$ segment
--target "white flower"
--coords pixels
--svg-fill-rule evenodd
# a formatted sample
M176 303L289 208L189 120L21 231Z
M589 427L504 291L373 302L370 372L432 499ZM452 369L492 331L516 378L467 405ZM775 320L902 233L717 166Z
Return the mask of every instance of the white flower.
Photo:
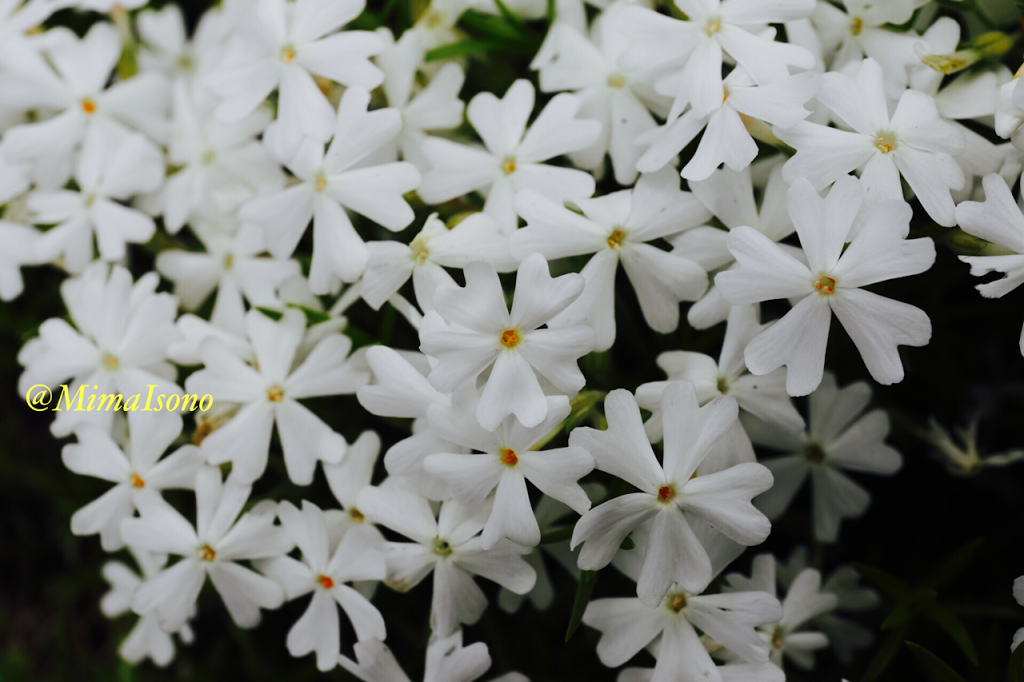
M333 108L318 86L315 75L350 87L374 88L382 82L384 74L368 59L386 47L381 38L370 31L337 31L365 10L365 0L313 0L292 4L284 0L257 0L243 17L239 32L243 45L237 54L225 59L220 68L203 76L201 82L222 99L215 113L226 122L238 121L248 115L277 88L278 94L278 119L287 148L295 149L304 135L322 143L331 137L335 117Z
M217 338L206 339L199 349L206 368L190 376L186 383L190 393L211 394L214 400L241 403L242 407L232 419L209 435L202 443L202 450L210 463L233 462L233 476L246 483L257 480L266 468L272 429L276 424L289 477L296 485L308 485L312 480L317 460L337 464L345 454L346 440L297 400L321 396L352 393L367 380L366 372L348 358L352 341L342 334L330 334L318 343L300 365L293 367L297 350L305 332L305 316L299 311L287 308L276 322L260 311L252 310L246 314L245 327L255 352L256 366L247 365Z
M96 500L77 511L71 518L71 530L76 535L100 534L103 548L112 552L123 546L120 529L121 520L133 515L138 497L152 495L169 488L192 488L196 474L203 465L203 458L195 446L185 445L163 459L160 458L182 431L182 418L176 413L155 413L133 410L127 414L129 432L128 441L123 447L114 442L108 432L93 425L83 426L76 431L78 442L63 447L62 458L68 469L82 475L92 476L114 483L113 487Z
M141 575L120 561L108 561L101 570L104 578L112 587L100 600L100 609L107 618L116 618L130 611L133 594L144 579L154 576L162 569L167 559L166 555L141 551L131 552L141 570ZM162 667L167 665L174 659L175 645L171 634L163 630L155 613L140 616L117 650L119 654L127 663L136 664L149 657L155 665ZM176 633L183 643L192 643L194 635L189 625L183 625Z
M196 310L215 289L217 294L210 320L213 325L244 336L245 300L252 306L271 306L280 305L276 289L289 277L300 275L301 270L297 261L259 257L265 252L263 232L253 224L242 225L237 234L226 234L215 228L211 229L201 222L193 225L193 232L206 248L207 253L178 250L163 250L156 259L155 268L162 275L173 282L175 293L186 310Z
M470 390L455 394L453 406L449 409L437 405L428 409L430 423L436 434L480 454L439 453L429 455L424 461L424 470L447 483L450 496L472 509L480 507L493 490L493 506L481 536L482 548L489 549L504 537L526 547L536 546L540 541L540 530L532 508L526 482L530 482L543 493L563 502L582 515L590 508L590 500L577 481L594 469L593 459L584 449L573 447L536 451L530 449L560 424L572 411L566 396L547 397L547 417L539 424L527 429L513 416L508 416L492 432L481 428L476 419L476 394Z
M367 517L357 506L356 501L361 490L370 486L381 445L380 437L374 431L365 431L347 448L345 456L340 464L332 465L324 465L324 472L330 488L342 509L329 509L324 512L332 549L336 547L339 542L350 529L361 528L383 541L383 537L376 528L375 520Z
M195 529L180 513L157 496L144 496L137 501L141 517L122 520L122 533L126 543L134 549L182 556L181 560L146 580L135 592L131 606L140 616L156 611L161 627L168 631L180 629L194 609L196 600L207 576L220 594L235 623L241 628L254 627L260 621L260 608L278 608L284 600L284 592L278 583L238 564L240 560L269 558L287 553L295 544L282 527L274 525L275 504L266 500L239 517L250 493L250 488L233 480L222 482L219 470L206 466L196 476L197 525Z
M430 624L434 637L446 637L463 624L473 624L480 618L489 601L473 579L474 574L489 579L518 594L525 594L531 590L536 580L535 570L521 558L527 550L507 540L499 542L490 550L483 549L480 535L490 511L488 504L472 510L453 501L443 503L437 518L427 499L403 485L365 488L358 496L357 506L381 524L410 539L411 543L391 542L387 552L388 573L387 584L398 591L408 591L434 571Z
M38 265L42 260L38 254L38 244L43 235L33 227L8 220L0 220L0 241L5 247L0 253L0 300L11 301L22 293L24 286L20 268L26 265Z
M673 169L667 168L655 173L642 175L634 188L591 199L577 199L572 202L583 212L582 216L532 190L522 190L516 197L517 212L526 220L526 227L515 231L510 238L511 255L521 258L535 252L554 259L594 253L581 273L586 283L583 295L548 323L552 329L584 323L596 333L596 350L603 351L611 347L616 337L615 306L615 278L620 262L636 292L645 320L657 333L673 332L679 324L679 301L699 299L707 288L707 276L703 268L679 254L667 252L649 243L700 225L711 216L690 193L679 190L678 178Z
M757 505L771 520L783 515L809 475L811 479L814 532L815 538L822 542L835 542L842 519L860 517L870 504L870 495L843 471L891 475L903 466L900 453L884 442L889 432L889 418L883 410L876 410L863 414L871 397L871 389L865 382L858 382L839 389L832 372L826 372L820 386L809 397L808 429L799 435L744 417L744 424L754 444L785 452L784 456L763 460L775 478L775 486L757 501Z
M37 172L37 179L48 189L63 185L69 174L61 169L70 170L70 160L76 147L95 129L123 133L134 127L159 142L166 136L168 95L167 81L158 73L145 73L105 88L122 48L116 29L108 23L99 22L80 40L69 33L66 38L49 42L46 57L32 50L18 50L17 63L9 63L11 80L6 89L7 106L58 112L51 119L15 126L4 134L5 151L13 159L45 162L50 171Z
M479 642L463 647L462 629L448 636L435 638L428 644L423 682L472 682L484 674L492 663L485 643ZM383 642L370 640L355 644L356 661L340 655L339 663L346 670L365 682L410 682L410 678L403 672L391 651ZM508 673L492 680L492 682L528 682L527 678L517 673Z
M301 511L287 501L278 506L278 517L302 553L302 562L284 555L258 562L258 569L281 584L289 601L313 592L309 606L290 631L287 638L287 647L291 655L299 657L315 651L318 670L327 671L336 667L340 650L340 622L337 607L341 607L351 622L360 641L370 639L384 640L386 636L385 624L380 612L364 597L345 582L383 579L387 572L381 537L365 528L355 529L346 533L335 550L331 552L325 514L318 506L303 500Z
M912 210L905 202L873 201L857 219L865 198L860 181L844 175L823 200L809 181L800 178L788 192L788 208L808 261L806 265L754 228L740 227L729 232L728 245L739 266L719 273L715 280L724 298L735 306L783 298L797 301L791 311L748 343L744 354L747 367L756 375L767 374L787 365L786 387L790 395L807 395L821 382L832 311L852 338L873 378L884 386L901 381L905 373L897 349L898 345L925 346L931 337L931 321L921 309L862 289L866 285L925 272L936 259L932 239L907 239Z
M570 445L581 447L593 455L597 468L623 479L640 490L605 502L586 513L575 526L571 547L584 543L578 562L581 569L596 570L608 564L626 536L646 519L655 519L639 579L636 594L650 607L660 604L673 582L694 594L704 590L712 578L712 567L708 552L691 527L691 520L700 519L740 544L751 545L762 543L771 531L769 521L751 505L750 499L771 487L771 474L757 463L740 464L715 473L693 476L737 418L736 399L722 396L699 408L694 387L690 382L673 382L662 394L662 409L665 416L664 463L658 462L648 440L635 399L629 392L621 389L610 392L604 403L609 429L575 428L570 437Z
M636 168L642 172L653 172L668 164L703 130L703 135L695 153L681 171L681 176L689 180L705 180L723 163L737 172L749 166L758 155L758 147L748 128L760 121L783 128L791 128L811 114L803 105L817 93L819 86L819 75L812 72L801 73L764 85L757 85L746 71L737 67L723 82L723 97L716 107L703 115L698 115L695 108L681 114L672 114L664 125L639 137L636 142L647 146L647 151L637 160Z
M1013 585L1013 595L1016 602L1020 605L1024 606L1024 575L1015 579ZM1011 646L1011 651L1016 649L1024 639L1024 628L1020 628L1015 632Z
M785 657L804 670L814 669L813 652L829 646L829 640L824 634L803 629L808 622L819 616L835 609L838 603L838 596L821 590L821 574L815 569L805 568L793 578L782 601L782 616L777 622L761 625L758 630L771 648L771 661L781 668ZM754 557L750 579L737 574L727 575L724 591L746 593L753 589L776 596L776 563L773 555L764 554Z
M502 267L509 258L506 238L492 218L485 213L476 213L465 218L450 229L434 214L428 217L422 229L408 245L390 240L373 241L368 244L369 260L363 279L362 296L372 308L378 309L412 277L417 304L425 311L433 310L433 294L439 286L456 284L444 268L463 268L473 261L483 261L505 270L514 270L516 266Z
M867 0L841 0L845 11L831 2L817 1L811 20L817 31L829 64L829 71L840 72L867 56L883 66L888 95L896 100L906 87L908 82L907 67L917 61L913 46L919 39L915 34L887 30L886 25L902 25L910 20L915 9L928 0L886 0L882 2Z
M365 244L352 225L346 209L356 212L393 231L406 227L414 218L413 211L401 195L416 188L421 177L415 166L407 162L366 165L362 162L396 136L401 128L401 115L394 109L367 111L370 95L365 89L352 87L345 91L339 106L334 137L326 152L321 144L311 139L304 140L291 160L285 164L302 182L279 191L263 194L245 204L238 213L242 220L260 225L264 229L267 248L276 258L286 258L292 254L312 218L314 239L313 258L310 270L310 288L315 294L336 291L340 282L354 282L363 273L368 256Z
M24 396L33 385L43 384L53 389L69 383L68 398L77 404L78 391L82 387L84 402L92 395L120 394L126 401L137 395L148 396L153 384L153 394L181 395L181 389L174 384L175 368L166 362L169 346L178 336L174 323L178 303L173 295L155 292L160 281L156 273L148 273L133 285L131 274L123 267L95 264L79 277L66 280L61 286L61 293L74 326L59 318L48 319L39 327L39 337L26 343L19 355L19 361L25 368L19 380L19 392ZM83 423L93 423L109 431L114 413L106 410L70 411L63 408L51 426L51 432L58 437L66 436Z
M995 131L1002 138L1009 139L1017 149L1024 149L1024 95L1024 87L1020 87L1023 81L1019 78L1014 78L1000 87L995 116Z
M933 99L917 90L907 90L901 95L895 113L889 115L881 67L872 59L866 59L853 78L839 72L822 75L818 99L853 131L843 130L804 121L788 129L776 125L775 134L798 152L783 168L787 182L806 177L819 192L851 171L860 168L866 194L875 201L904 199L899 176L904 178L930 216L941 225L949 227L955 224L955 208L950 192L964 188L963 172L954 158L964 151L964 135L955 125L942 118Z
M422 88L417 89L417 77L424 55L418 41L403 39L391 45L376 57L376 62L384 72L385 78L382 87L389 106L399 110L402 117L402 129L394 143L397 157L413 162L424 173L429 167L420 150L427 132L450 130L459 126L463 119L465 104L458 96L465 79L465 72L460 65L453 63L444 64Z
M547 262L538 253L523 260L516 277L516 293L511 312L507 308L499 279L493 267L478 261L465 267L466 287L442 286L434 294L434 310L426 316L420 335L422 352L438 360L429 375L430 383L441 392L449 392L493 366L482 392L476 417L484 429L493 430L507 415L514 414L525 427L535 427L546 417L548 406L538 376L543 377L564 394L575 395L586 383L575 362L594 347L594 334L590 328L581 325L552 329L538 329L568 307L584 290L584 278L572 273L555 278L550 277Z
M1024 283L1024 217L1005 181L999 175L993 174L983 178L986 200L982 202L965 202L956 207L957 224L966 232L1008 250L1005 255L985 256L960 256L960 260L970 265L972 275L981 276L994 272L1004 273L1005 277L978 285L977 289L985 298L1000 298ZM1020 348L1024 355L1024 332L1021 333Z
M785 200L788 187L783 179L781 165L773 165L766 185L763 189L760 211L755 200L752 170L764 168L762 164L757 163L739 172L726 168L718 169L706 180L689 182L693 193L709 211L729 229L746 226L759 230L776 243L793 233L794 228L787 209ZM710 273L737 265L727 246L728 232L709 225L685 231L670 240L680 255L695 261ZM713 282L705 296L689 308L687 319L696 329L705 329L726 320L731 308ZM793 249L794 255L800 251Z
M654 382L642 385L636 390L636 398L639 405L653 414L644 425L652 441L662 440L664 415L661 410L661 394L671 382L681 380L692 382L699 402L703 404L720 396L730 395L736 398L740 410L773 424L784 430L799 431L806 425L785 390L785 370L781 369L763 376L754 376L747 370L743 357L743 351L749 342L762 330L756 306L735 306L730 313L719 361L700 353L685 351L674 351L663 353L657 358L657 365L667 374L667 381Z
M68 271L74 274L81 273L93 258L93 234L102 260L117 261L125 258L127 243L144 243L154 235L155 225L151 217L140 211L120 204L136 195L155 191L164 179L164 166L162 156L141 134L99 130L87 138L80 153L74 178L80 190L35 190L27 196L28 207L38 224L56 224L38 240L37 253L41 259L60 260Z
M539 70L540 89L544 92L574 91L580 99L580 117L599 121L602 125L601 135L586 149L568 155L578 167L599 172L603 167L606 154L610 156L616 182L622 185L632 185L637 177L636 163L644 149L634 143L640 135L657 127L651 109L662 117L668 113L670 101L653 90L653 74L649 69L633 70L620 69L618 63L620 55L629 45L618 22L617 11L621 4L614 4L595 20L589 39L566 20L556 21L545 41L544 47L531 66Z
M748 663L758 665L768 662L769 648L754 627L778 620L781 610L778 600L771 594L763 592L744 592L706 595L692 594L675 584L660 602L652 607L635 598L615 598L594 600L588 605L583 617L583 623L600 631L601 637L597 646L598 657L607 667L617 667L625 663L659 636L657 663L649 682L723 682L728 679L716 666L696 631L697 627L726 649Z
M433 137L424 140L421 150L430 167L417 191L426 203L437 204L479 190L487 196L484 211L493 217L506 233L516 228L516 215L512 200L518 189L531 188L558 202L591 196L595 187L594 177L583 171L547 165L543 162L561 155L586 149L601 133L601 123L576 118L580 105L579 98L569 94L558 94L548 103L527 131L527 123L534 106L535 91L528 80L515 81L501 100L491 93L479 93L471 100L467 109L468 119L484 143L485 149Z
M800 46L774 41L774 30L763 31L765 24L789 21L809 16L814 8L814 0L779 0L769 3L746 0L675 0L676 7L688 18L682 21L641 7L626 7L617 18L632 43L619 60L622 68L667 69L656 85L659 93L676 98L669 119L675 119L690 103L696 117L704 117L720 106L724 96L722 73L723 58L728 56L747 72L755 83L766 85L788 77L790 65L809 70L816 64L812 54Z

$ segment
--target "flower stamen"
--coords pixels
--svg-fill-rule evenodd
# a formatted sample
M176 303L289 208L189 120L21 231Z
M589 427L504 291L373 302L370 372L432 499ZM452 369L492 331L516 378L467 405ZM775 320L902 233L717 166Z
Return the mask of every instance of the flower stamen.
M823 274L814 282L813 287L820 295L824 296L833 295L836 290L836 286L837 282L835 278Z
M677 492L674 486L670 485L665 485L659 488L657 498L658 502L666 504L672 501L677 496Z
M515 451L510 448L506 448L500 451L501 452L500 461L510 467L515 466L519 460Z
M507 349L511 349L515 347L520 343L521 339L519 332L515 329L507 329L502 332L500 339L501 345Z
M217 553L209 544L205 544L199 548L198 553L199 559L202 561L211 562L216 559Z

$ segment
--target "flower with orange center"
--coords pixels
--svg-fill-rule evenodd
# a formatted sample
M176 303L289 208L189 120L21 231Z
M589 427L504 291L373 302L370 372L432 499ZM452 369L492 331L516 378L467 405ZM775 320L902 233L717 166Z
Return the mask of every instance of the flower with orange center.
M680 613L687 605L687 597L683 594L676 594L667 596L667 604L669 609L675 613Z
M876 148L884 154L890 154L896 147L896 140L894 134L887 132L878 133L875 143Z
M501 345L507 349L511 349L518 345L521 339L519 332L515 329L507 329L502 332L500 339Z
M813 287L820 295L824 296L833 295L836 290L836 279L830 276L822 274L814 283Z
M672 501L676 497L677 493L674 486L670 485L664 485L659 488L657 498L660 503L666 504Z
M349 510L349 514L350 520L354 523L362 523L365 519L365 515L357 508L354 507Z
M92 99L86 98L81 101L81 108L84 113L88 115L94 114L97 109L97 105Z
M217 555L216 551L208 544L204 544L198 551L199 560L204 561L211 562L215 560Z
M132 473L130 478L132 486L136 488L141 488L145 487L145 481L136 473Z
M270 402L278 403L283 402L284 398L284 389L277 385L274 385L267 390L267 397Z
M317 578L317 582L325 589L329 589L333 588L335 584L332 578L328 576L320 574Z
M509 448L506 448L501 451L500 461L510 467L515 466L519 460L515 451Z
M616 250L620 248L626 238L626 235L624 231L620 229L615 229L607 238L608 247Z
M507 156L503 161L501 167L502 170L505 175L509 175L516 171L516 161L515 157L511 156Z
M861 34L863 30L863 19L859 18L853 18L850 24L850 30L852 35L857 36Z
M280 57L281 61L287 64L292 63L296 55L295 47L288 45L281 49L280 53Z

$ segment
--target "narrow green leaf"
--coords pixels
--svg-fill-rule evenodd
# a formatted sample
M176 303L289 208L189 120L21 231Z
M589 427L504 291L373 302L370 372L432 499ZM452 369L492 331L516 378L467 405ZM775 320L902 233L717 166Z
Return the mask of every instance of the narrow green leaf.
M425 58L427 62L466 56L481 55L496 51L521 51L525 48L517 43L490 39L469 39L441 46L428 51Z
M1024 682L1024 645L1018 645L1011 656L1008 668L1007 678L1007 682Z
M860 682L874 682L879 679L902 648L905 639L909 630L909 625L905 625L892 631L879 648Z
M494 16L471 10L463 14L459 21L464 27L487 37L515 41L520 40L525 36L517 24L513 24Z
M282 312L268 308L262 307L256 307L256 311L257 310L272 320L276 321L280 321L284 316Z
M901 625L908 623L927 607L935 601L938 594L931 590L918 590L911 594L907 600L899 604L881 625L881 630L888 630Z
M968 630L952 611L941 604L935 603L925 611L925 616L933 623L953 638L971 663L976 666L979 664L975 646Z
M594 591L598 575L598 571L585 571L581 572L569 625L566 632L565 641L568 642L581 623L583 615Z
M921 584L929 588L938 589L946 585L962 573L984 544L984 538L977 538L959 548L945 558L931 571L925 577Z
M914 591L910 585L898 578L881 570L859 563L852 564L866 581L890 597L902 601L909 599Z
M939 682L966 682L966 680L940 658L925 648L907 640L906 645L933 679Z
M495 3L502 17L511 24L525 28L525 21L516 15L506 6L502 0L494 0Z
M571 539L572 534L574 530L574 526L567 526L565 527L557 528L544 533L541 535L540 544L549 544Z
M293 303L288 303L286 307L294 308L300 310L306 315L307 327L309 327L331 320L331 316L323 312L315 310L299 304Z

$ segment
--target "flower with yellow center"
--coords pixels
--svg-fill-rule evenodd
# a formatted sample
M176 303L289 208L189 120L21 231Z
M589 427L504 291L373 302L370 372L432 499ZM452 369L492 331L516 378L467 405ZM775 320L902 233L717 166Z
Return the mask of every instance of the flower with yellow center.
M864 22L862 18L856 17L851 20L850 25L850 31L852 35L857 36L861 35L864 26Z
M897 148L895 136L892 132L880 132L877 136L875 142L875 147L884 154L888 154L892 152Z
M510 350L516 347L521 341L519 330L510 328L503 331L500 337L500 344L505 348Z
M119 359L115 356L109 353L104 353L102 357L102 363L105 368L111 372L119 370Z
M683 594L669 594L666 598L666 606L673 612L677 614L681 612L686 607L688 603L687 597Z
M217 553L209 544L203 544L198 550L198 557L200 561L211 562L216 559Z
M131 485L135 488L141 488L145 487L145 481L136 473L132 473L130 477Z
M410 253L413 260L416 264L421 265L425 263L429 258L430 252L427 245L429 238L425 235L421 234L414 239L410 245Z
M445 558L449 556L453 553L453 549L450 543L446 540L436 536L433 542L433 552L440 557Z
M514 467L519 461L517 454L512 448L506 448L501 450L499 460L508 467Z
M96 112L97 108L95 101L89 98L86 98L81 101L80 105L83 112L88 115L92 115Z
M710 37L721 32L722 28L721 19L717 17L712 17L708 19L704 29L705 34Z
M277 385L274 385L267 389L267 400L274 403L281 403L284 399L284 392L283 388Z
M813 288L822 296L829 296L835 294L837 285L837 281L835 278L828 275L822 274L813 282Z
M622 74L617 72L610 74L607 78L607 83L608 87L619 89L623 88L626 83L626 77Z
M609 248L617 250L620 248L626 239L626 233L621 229L616 228L608 237L607 242Z
M296 51L293 45L287 45L280 49L280 59L283 63L288 64L293 62L296 56Z
M510 175L516 171L517 166L515 157L511 156L508 156L503 159L501 166L502 172L506 175Z

